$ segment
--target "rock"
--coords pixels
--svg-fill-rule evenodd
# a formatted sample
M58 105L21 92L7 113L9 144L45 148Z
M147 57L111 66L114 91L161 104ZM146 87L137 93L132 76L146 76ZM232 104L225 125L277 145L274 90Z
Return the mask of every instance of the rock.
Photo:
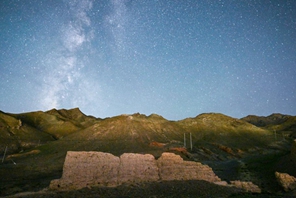
M124 154L120 156L120 163L118 177L118 182L119 184L124 183L136 183L150 181L155 181L159 180L158 169L154 156L149 154L144 154L124 153Z
M286 173L283 173L275 172L275 175L278 182L283 188L286 192L291 191L296 189L296 178Z
M160 180L203 180L211 182L220 182L221 180L220 178L216 176L212 169L208 166L207 165L203 165L199 162L185 161L178 155L176 155L172 153L163 153L159 159L158 158L157 162L159 169Z
M218 182L214 182L214 184L222 186L228 186L228 183L225 181L216 181Z
M18 129L19 130L22 125L22 122L19 118L18 122L18 126L17 124L16 129Z
M230 181L230 184L238 188L244 189L247 192L257 193L261 193L261 189L256 185L251 182L241 181Z

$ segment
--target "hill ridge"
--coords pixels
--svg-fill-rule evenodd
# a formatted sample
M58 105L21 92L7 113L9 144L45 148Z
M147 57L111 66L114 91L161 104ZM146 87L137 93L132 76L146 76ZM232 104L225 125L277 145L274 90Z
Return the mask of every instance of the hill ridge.
M239 119L228 116L221 113L203 113L191 118L187 118L177 121L170 121L157 114L152 114L148 115L137 113L129 114L125 114L103 119L85 115L78 107L71 109L52 109L45 112L40 111L17 114L1 113L3 115L7 115L14 119L16 126L20 121L23 126L31 127L33 134L28 131L27 135L36 141L42 137L46 136L48 141L53 141L52 136L57 140L63 138L64 140L99 141L103 142L100 147L106 146L106 152L113 147L108 145L107 141L125 142L117 148L121 148L127 152L133 152L133 148L151 149L150 144L182 147L184 143L184 134L191 134L194 141L194 145L202 144L221 145L237 149L247 149L256 144L266 145L270 138L273 138L274 133L273 129L257 126L253 124L246 119ZM272 125L279 131L288 129L293 131L296 122L293 116L288 116L289 124L283 125ZM19 138L16 128L12 130L0 133L0 137L12 137L19 142L23 139L29 140L29 138ZM13 151L22 150L22 145ZM2 127L6 127L6 123L2 122ZM20 144L16 142L13 145Z

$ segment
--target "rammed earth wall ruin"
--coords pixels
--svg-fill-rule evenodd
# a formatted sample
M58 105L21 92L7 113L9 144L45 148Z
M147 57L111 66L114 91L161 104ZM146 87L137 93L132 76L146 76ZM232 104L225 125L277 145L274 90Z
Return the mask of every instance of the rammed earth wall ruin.
M211 168L198 162L185 161L178 155L171 153L163 153L159 159L155 160L154 156L147 154L142 154L126 153L118 157L108 153L98 152L76 152L68 151L63 168L63 174L61 179L52 180L50 184L50 189L55 190L77 190L85 187L100 186L117 186L123 184L128 184L144 182L179 180L203 180L221 185L235 186L251 192L261 192L260 188L251 182L244 182L236 181L228 185L227 182L223 181L217 176L215 174Z
M61 179L51 181L50 189L57 190L65 190L78 189L90 186L115 186L126 183L150 182L164 180L203 180L211 182L221 182L221 179L215 175L212 169L208 166L195 162L185 161L178 155L171 153L163 153L161 157L157 160L151 154L142 154L126 153L118 157L108 153L98 152L76 152L68 151L63 168L63 174Z

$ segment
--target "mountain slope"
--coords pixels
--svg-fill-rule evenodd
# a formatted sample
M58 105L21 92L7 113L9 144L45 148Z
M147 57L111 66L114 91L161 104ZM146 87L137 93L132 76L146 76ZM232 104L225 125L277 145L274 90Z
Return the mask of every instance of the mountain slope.
M285 115L279 114L272 114L266 117L262 116L253 116L255 115L245 117L241 119L262 128L264 128L274 132L279 133L286 137L295 138L296 138L296 116Z
M188 118L181 121L178 123L185 129L183 130L192 133L195 140L200 141L212 142L225 145L229 147L233 147L243 149L247 149L256 145L260 145L263 146L270 143L270 138L272 134L267 130L259 128L255 126L244 121L227 116L222 114L212 113L208 113L206 114L201 114L194 118Z
M293 117L289 115L277 114L271 114L271 115L264 117L266 116L262 116L250 115L240 119L247 122L248 122L256 126L261 127L265 127L271 125L277 125L281 124L285 122L290 118Z
M43 132L23 122L19 119L17 119L3 112L0 112L0 152L2 153L6 147L7 145L7 149L8 153L11 153L35 146L46 143L50 141L53 141L54 139L51 135Z
M10 114L10 115L35 128L39 130L47 133L53 135L57 139L68 135L74 132L82 129L91 125L96 119L96 118L89 116L84 115L78 108L74 109L67 110L63 109L59 110L53 109L46 112L39 111L19 114Z
M92 116L87 116L83 113L81 112L79 108L75 108L67 110L65 109L61 109L59 110L53 109L46 112L47 114L54 115L63 120L67 120L73 123L73 124L82 128L85 128L91 125L92 125L95 120L99 120Z
M273 138L273 133L265 129L259 128L249 123L220 114L202 114L194 118L190 118L179 121L169 121L155 114L148 116L139 113L131 115L122 115L109 118L95 122L92 126L78 131L67 136L55 143L55 147L71 150L95 150L109 152L119 155L125 152L149 152L156 155L164 151L173 149L183 151L184 141L184 133L186 137L187 149L190 149L189 135L191 134L193 145L193 149L197 150L202 147L209 146L219 150L215 155L219 155L221 149L232 149L249 151L255 147L264 149L275 140Z
M0 148L0 152L4 150L7 145L8 147L8 152L11 153L20 151L26 149L58 139L80 130L81 130L90 126L95 122L99 120L91 116L87 116L81 112L78 108L67 110L63 109L59 110L53 109L49 111L45 112L40 111L17 114L13 114L5 113L0 111L0 142L3 146Z
M9 125L17 126L19 121L23 125L30 128L33 133L38 135L26 139L39 140L40 133L47 137L58 139L62 138L61 145L69 140L69 150L72 144L77 149L112 151L115 153L144 151L148 149L153 150L157 145L163 149L169 149L173 147L183 147L184 143L184 134L186 139L187 148L191 147L189 140L190 133L192 138L192 147L197 149L205 145L209 145L221 148L225 148L238 149L248 151L256 147L264 148L271 144L274 140L273 131L268 128L258 127L245 121L249 119L236 119L222 114L214 113L209 113L201 114L193 118L188 118L178 121L169 121L158 115L154 114L148 116L138 113L131 115L122 115L104 119L97 119L91 116L87 116L81 112L78 108L67 110L63 109L59 110L53 109L46 112L33 112L18 114L4 114L10 118L1 125ZM270 125L274 127L287 129L295 127L296 121L291 117L286 116L284 121L282 120L275 123L281 123L280 127L277 125ZM6 134L10 134L7 130ZM14 130L20 130L15 128Z
M94 148L104 151L109 151L115 154L121 154L124 152L143 152L150 148L150 143L154 142L158 142L169 143L173 140L182 140L183 134L179 133L183 130L176 123L166 120L160 116L152 115L148 116L141 114L137 113L132 115L122 115L113 117L102 120L87 128L78 132L72 134L66 137L62 141L78 141L82 144L86 144L85 148L86 147L90 147L94 144ZM80 144L78 142L77 146ZM88 150L93 148L89 148Z

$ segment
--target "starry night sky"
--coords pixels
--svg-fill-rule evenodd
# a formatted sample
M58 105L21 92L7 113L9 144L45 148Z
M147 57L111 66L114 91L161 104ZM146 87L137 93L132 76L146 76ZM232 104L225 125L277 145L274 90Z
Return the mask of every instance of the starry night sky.
M139 112L147 115L157 113L170 120L177 120L195 116L201 113L216 112L239 118L252 114L265 116L274 113L296 115L296 0L205 0L201 1L193 0L47 0L1 0L0 5L0 110L13 113L18 113L31 111L79 107L85 114L103 118L123 114Z

